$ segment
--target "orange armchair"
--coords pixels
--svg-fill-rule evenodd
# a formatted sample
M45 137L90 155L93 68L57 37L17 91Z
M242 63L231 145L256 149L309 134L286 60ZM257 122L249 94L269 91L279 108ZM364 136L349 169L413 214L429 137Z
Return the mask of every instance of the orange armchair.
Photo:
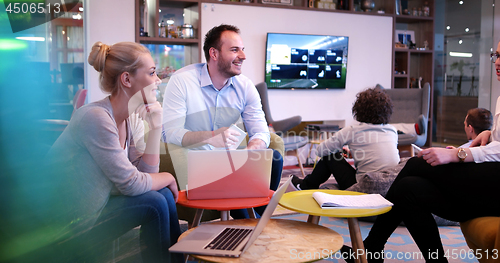
M473 250L479 262L481 263L500 262L500 217L480 217L460 223L461 230L469 247Z

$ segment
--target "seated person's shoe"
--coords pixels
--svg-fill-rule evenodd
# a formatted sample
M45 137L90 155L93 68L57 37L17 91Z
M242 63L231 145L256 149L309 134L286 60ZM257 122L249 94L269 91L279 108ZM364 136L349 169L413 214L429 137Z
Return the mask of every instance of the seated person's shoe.
M340 250L341 255L344 260L348 263L354 263L355 261L355 256L352 248L348 246L345 245L344 244Z
M292 174L290 177L292 178L291 182L291 186L297 191L303 190L300 188L300 184L301 184L303 180L301 179L297 176Z
M351 247L345 245L344 244L340 250L341 256L347 263L354 263L356 258L358 257L358 256ZM370 253L371 250L367 250L365 247L365 251L364 253L367 257L367 259L368 263L383 263L384 261L384 257L380 255L384 255L384 250L382 249L377 253ZM373 256L368 256L371 255Z

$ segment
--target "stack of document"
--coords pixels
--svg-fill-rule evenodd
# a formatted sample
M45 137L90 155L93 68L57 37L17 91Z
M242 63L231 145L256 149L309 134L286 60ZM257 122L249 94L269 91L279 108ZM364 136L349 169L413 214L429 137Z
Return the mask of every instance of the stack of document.
M389 201L379 194L348 195L337 195L329 194L321 192L314 192L312 196L316 201L321 208L326 209L350 208L361 209L371 209L389 207L394 205Z

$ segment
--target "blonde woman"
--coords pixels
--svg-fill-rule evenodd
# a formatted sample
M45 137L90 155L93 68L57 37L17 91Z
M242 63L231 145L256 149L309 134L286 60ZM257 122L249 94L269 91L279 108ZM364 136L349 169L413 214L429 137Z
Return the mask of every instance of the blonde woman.
M53 146L49 155L53 163L58 164L58 172L65 175L63 180L69 201L67 210L64 214L65 219L71 222L68 228L74 236L83 236L86 244L83 248L93 252L94 256L101 256L97 252L105 243L114 240L136 226L140 226L141 252L144 262L170 262L182 259L182 256L169 254L168 249L177 239L180 233L175 204L178 195L178 191L174 177L168 173L159 173L159 146L161 133L162 107L156 100L157 85L160 81L156 74L155 64L148 50L139 44L131 42L122 42L109 46L98 41L93 46L88 58L88 63L100 73L100 85L102 90L110 95L103 99L84 106L75 112L69 124ZM143 120L148 123L149 131L146 142L139 134L144 131ZM136 113L139 119L133 117Z

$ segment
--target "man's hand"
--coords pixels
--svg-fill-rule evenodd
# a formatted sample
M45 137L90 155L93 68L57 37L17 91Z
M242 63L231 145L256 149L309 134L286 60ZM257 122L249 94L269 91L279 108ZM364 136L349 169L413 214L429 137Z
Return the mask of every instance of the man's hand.
M205 142L217 148L228 147L230 147L234 145L238 142L238 138L236 137L240 135L240 133L239 132L231 129L228 129L228 127L218 128L214 133L215 136L214 136L206 140Z
M486 130L482 132L471 142L470 147L481 146L483 146L489 143L491 134L491 132L490 130Z
M259 139L254 139L249 142L246 148L247 149L251 150L254 149L265 149L267 148L266 144L263 140Z

